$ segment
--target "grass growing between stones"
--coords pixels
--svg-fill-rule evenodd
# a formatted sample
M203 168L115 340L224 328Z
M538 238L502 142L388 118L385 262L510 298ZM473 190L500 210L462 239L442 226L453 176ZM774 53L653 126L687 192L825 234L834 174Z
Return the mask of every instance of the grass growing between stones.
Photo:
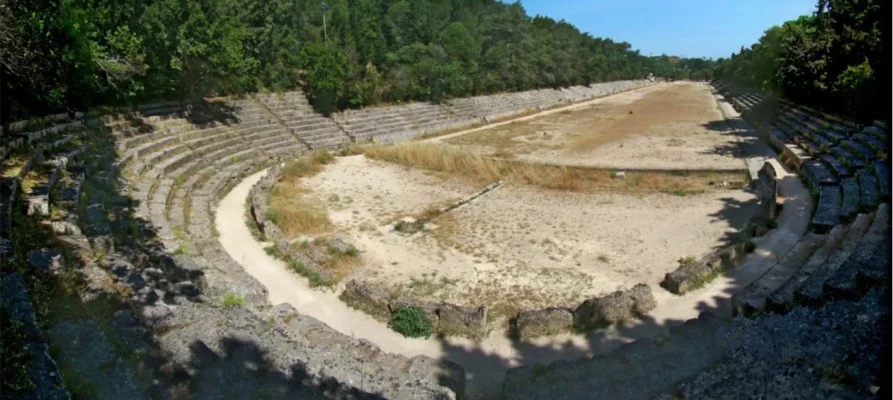
M312 269L307 267L303 262L297 260L293 260L288 264L290 269L296 273L307 278L310 286L313 288L323 286L327 286L330 284L322 276L321 274L316 271Z
M0 379L0 390L7 395L13 395L34 389L35 384L29 371L33 368L35 361L32 355L28 350L29 336L22 321L12 319L5 304L0 301L0 351L0 363L3 367L2 379Z
M418 168L461 176L477 184L482 184L502 180L537 186L548 189L567 191L608 190L643 192L660 192L678 196L684 196L701 193L711 188L710 182L721 181L737 181L741 173L717 171L677 172L645 171L627 172L623 178L616 177L612 170L604 169L570 167L496 159L434 144L411 142L391 146L374 145L351 149L350 154L360 153L370 158Z
M279 180L270 190L268 201L268 207L264 214L265 218L277 225L288 237L292 238L304 235L322 233L331 229L332 224L328 217L324 204L309 198L308 191L301 183L302 179L316 174L322 171L325 165L331 163L334 158L326 151L317 151L312 153L307 157L296 160L283 167Z
M423 337L427 339L431 336L433 329L430 322L427 319L422 309L414 306L410 306L399 309L392 313L391 318L388 324L389 328L399 333L405 337L416 338Z
M222 303L223 307L228 308L240 307L244 307L246 303L244 296L238 295L234 293L226 293L223 298Z

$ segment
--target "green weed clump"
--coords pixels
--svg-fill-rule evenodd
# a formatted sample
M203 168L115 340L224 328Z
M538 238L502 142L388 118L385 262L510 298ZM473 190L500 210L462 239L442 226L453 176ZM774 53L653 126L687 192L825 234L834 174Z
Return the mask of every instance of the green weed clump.
M244 296L238 295L234 293L228 293L224 295L223 302L223 306L226 308L240 307L244 307L246 303Z
M416 338L421 337L430 338L433 329L430 323L426 317L423 310L418 307L410 306L399 309L392 314L388 326L393 330L401 334L405 337Z

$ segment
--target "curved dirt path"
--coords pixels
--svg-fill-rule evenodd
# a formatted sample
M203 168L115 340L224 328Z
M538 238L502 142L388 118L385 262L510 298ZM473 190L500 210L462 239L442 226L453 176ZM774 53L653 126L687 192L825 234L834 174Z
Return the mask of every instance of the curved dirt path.
M539 339L529 343L516 343L505 336L504 332L494 332L479 344L463 339L406 339L365 314L347 307L334 293L310 288L306 279L288 271L284 263L266 254L262 243L253 238L244 218L245 203L250 189L267 171L262 171L246 178L220 201L216 211L216 225L220 242L229 255L269 290L269 299L272 304L287 302L300 312L318 319L340 332L375 343L384 351L408 356L425 355L434 358L448 358L463 365L467 376L466 395L470 398L498 398L506 368L524 364L541 364L563 359L606 353L624 343L640 338L663 334L670 327L696 317L703 311L713 311L721 316L730 314L730 297L736 291L761 275L772 264L772 260L783 256L806 231L811 207L809 195L795 174L781 164L764 143L758 141L752 144L766 154L779 172L779 190L784 206L778 218L778 227L763 237L755 239L757 250L735 269L719 277L704 288L681 296L675 296L659 287L651 287L659 306L641 320L585 335L560 335ZM762 164L760 158L753 158L750 162ZM738 116L732 111L729 116Z

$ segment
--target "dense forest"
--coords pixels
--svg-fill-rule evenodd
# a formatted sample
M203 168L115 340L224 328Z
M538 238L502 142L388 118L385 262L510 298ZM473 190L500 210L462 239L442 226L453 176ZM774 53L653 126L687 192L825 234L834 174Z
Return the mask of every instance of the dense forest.
M315 106L323 112L384 102L439 99L490 93L565 86L623 79L643 79L650 73L657 77L711 79L713 61L666 56L646 57L626 43L594 37L565 22L539 16L529 17L519 3L509 4L494 0L326 0L255 0L0 0L0 56L4 118L107 105L231 94L264 90L276 91L303 86Z
M768 29L758 42L726 59L719 59L714 73L718 78L733 81L750 87L764 90L802 104L810 105L824 110L864 119L889 119L890 74L889 53L889 1L877 0L819 0L813 14Z

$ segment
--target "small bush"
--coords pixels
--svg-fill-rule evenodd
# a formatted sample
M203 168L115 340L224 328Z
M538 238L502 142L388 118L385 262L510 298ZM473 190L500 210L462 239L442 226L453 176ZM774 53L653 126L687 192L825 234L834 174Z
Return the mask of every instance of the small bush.
M264 248L265 253L268 255L275 257L278 255L278 249L276 245L271 245L269 246Z
M750 239L746 241L744 245L744 249L746 253L751 253L756 250L756 245L754 241Z
M232 293L228 293L224 295L223 302L223 306L226 308L240 307L244 307L246 303L244 296L239 295Z
M391 316L388 326L393 330L401 334L405 337L417 338L420 337L430 338L432 331L432 327L425 315L423 310L417 307L411 306L396 310Z

